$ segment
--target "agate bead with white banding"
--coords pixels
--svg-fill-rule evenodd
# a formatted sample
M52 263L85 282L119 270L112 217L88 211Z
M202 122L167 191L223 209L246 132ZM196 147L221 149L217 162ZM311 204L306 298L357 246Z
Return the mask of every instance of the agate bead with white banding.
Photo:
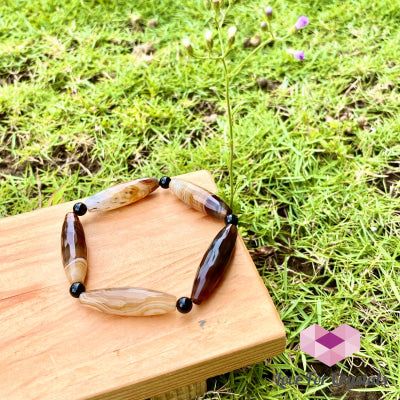
M178 178L172 178L169 187L174 194L188 205L197 210L214 217L222 219L233 212L231 210L223 200L211 192L201 187Z
M72 212L67 213L62 227L61 240L61 247L62 259L65 272L70 283L78 282L83 283L85 279L87 271L87 249L83 227L77 215Z
M164 314L175 310L177 300L175 296L162 292L141 288L130 287L126 288L111 288L88 291L81 293L79 297L80 304L110 314L122 316L144 316Z
M158 178L142 178L135 180L120 184L104 190L86 199L85 203L89 211L105 211L114 209L128 205L144 198L159 187Z

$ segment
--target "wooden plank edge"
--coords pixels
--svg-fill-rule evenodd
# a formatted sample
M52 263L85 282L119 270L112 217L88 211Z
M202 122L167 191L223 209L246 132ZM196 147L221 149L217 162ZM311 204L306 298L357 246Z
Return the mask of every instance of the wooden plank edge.
M207 392L207 381L203 381L195 384L188 385L184 387L153 397L149 400L191 400L203 395Z
M194 384L215 376L220 375L245 366L260 362L278 355L284 352L286 347L286 336L282 336L270 341L266 343L262 343L249 348L242 349L235 352L212 359L207 360L195 365L191 365L176 371L154 378L115 390L99 394L86 400L144 400L156 395L168 392L190 384ZM171 388L171 381L175 383Z

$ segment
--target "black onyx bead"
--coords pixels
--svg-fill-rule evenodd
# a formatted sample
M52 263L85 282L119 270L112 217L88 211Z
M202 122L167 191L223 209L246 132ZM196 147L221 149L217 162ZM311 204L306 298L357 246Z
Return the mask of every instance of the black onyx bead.
M169 188L169 183L170 185L171 178L167 176L163 176L159 181L159 184L162 188L167 189Z
M73 205L73 211L76 215L81 216L85 215L87 211L87 207L84 203L80 202L77 203Z
M238 226L238 218L237 216L233 214L230 214L226 216L225 219L224 218L226 224L228 225L230 224Z
M178 299L176 305L178 311L185 314L191 311L193 305L191 299L187 297L182 297Z
M85 287L82 283L78 282L76 282L72 284L70 288L70 295L76 298L80 298L79 297L82 292L85 292Z

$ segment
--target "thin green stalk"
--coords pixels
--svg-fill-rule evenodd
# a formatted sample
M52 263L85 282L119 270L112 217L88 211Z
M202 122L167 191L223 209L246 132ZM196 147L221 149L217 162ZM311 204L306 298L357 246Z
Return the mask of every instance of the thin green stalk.
M290 34L283 37L282 38L278 37L274 37L272 31L271 32L271 37L263 42L245 57L241 63L231 72L230 77L232 77L236 75L251 57L255 54L260 50L273 41L283 41L287 39L290 35Z
M223 14L222 12L222 17L220 23L218 24L220 29L222 29L222 27L224 23L226 15L229 13L231 6L230 2L227 8Z
M266 46L266 45L270 43L275 39L272 37L263 42L245 57L243 61L231 72L230 76L232 77L237 74L250 58L260 50Z
M275 40L282 40L286 38L275 38L271 26L268 21L268 32L270 33L271 37L262 43L245 57L245 58L233 71L229 73L226 61L226 57L229 53L231 49L231 45L225 50L222 35L222 26L226 15L230 7L230 3L228 8L223 15L219 23L218 20L217 15L214 15L214 20L216 28L218 32L221 50L221 55L210 59L221 60L225 76L225 98L228 117L229 140L228 144L229 150L229 161L228 165L230 188L230 207L233 208L234 198L233 171L234 136L233 131L232 111L230 101L230 79L235 76L253 55L254 55L268 44Z
M201 56L197 56L196 54L192 53L191 56L192 57L196 59L203 60L217 60L221 59L221 57L217 57L209 56L205 57Z
M215 18L216 26L218 31L221 50L222 55L220 58L223 66L225 77L225 94L226 106L228 114L229 140L228 147L229 145L229 161L228 168L229 172L230 192L230 207L233 211L234 192L233 179L233 163L234 141L233 131L232 112L230 102L230 95L229 90L230 86L230 82L229 78L230 76L225 59L225 58L229 51L229 48L225 53L224 49L221 28L222 30L222 24L218 24L218 22Z
M230 103L229 86L229 75L226 63L224 58L221 59L224 68L225 76L225 93L227 108L228 115L229 137L229 149L230 153L229 162L229 166L230 188L230 207L233 211L233 200L234 196L233 181L233 162L234 142L233 131L232 116Z

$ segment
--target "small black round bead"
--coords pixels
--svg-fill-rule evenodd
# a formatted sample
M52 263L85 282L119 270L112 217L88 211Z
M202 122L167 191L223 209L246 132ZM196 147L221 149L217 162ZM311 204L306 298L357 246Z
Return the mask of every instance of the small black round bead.
M79 297L82 292L85 292L85 287L82 283L78 282L76 282L72 284L70 288L70 295L76 298L80 298Z
M238 219L237 215L231 214L230 214L226 216L224 220L227 225L229 224L238 225Z
M163 176L159 181L159 184L162 188L167 189L169 188L169 183L170 185L171 178L167 176Z
M87 207L84 203L80 202L77 203L73 205L73 211L76 215L81 216L85 215L87 211Z
M191 299L187 297L182 297L178 299L176 305L178 311L185 314L191 311L193 305Z

